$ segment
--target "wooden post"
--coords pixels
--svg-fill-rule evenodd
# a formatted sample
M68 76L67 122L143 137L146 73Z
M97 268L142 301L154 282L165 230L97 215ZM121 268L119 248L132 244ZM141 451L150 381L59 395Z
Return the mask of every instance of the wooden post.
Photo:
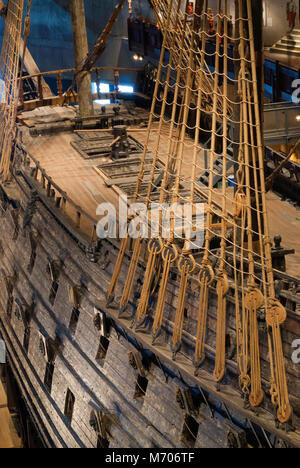
M61 97L63 95L62 78L62 73L60 72L58 72L57 77L57 83L58 95Z
M264 65L263 42L263 11L262 0L251 0L252 8L255 45L257 75L258 85L258 97L260 112L260 118L263 123L264 88ZM255 193L255 174L259 180L259 172L256 168L256 174L254 169L250 167L250 188L251 198L252 220L252 228L255 233L259 232L257 215L256 211L257 209ZM240 126L235 124L233 129L234 133L234 143L233 147L234 155L234 160L238 162L240 134ZM235 70L235 79L238 79L241 67L239 48L239 41L236 41L234 46ZM235 14L236 18L247 18L247 0L242 0L242 12L239 11L239 0L235 0ZM234 121L240 122L240 101L234 107ZM258 252L258 234L254 234L253 237L255 248ZM237 22L236 27L235 36L237 39L240 35L239 30L239 25ZM262 232L264 232L263 218L261 215L261 222ZM235 94L238 96L238 83L235 84L236 90ZM255 122L255 114L253 108L252 122ZM259 208L261 211L261 197L259 193ZM235 175L239 167L237 163L235 165ZM254 133L254 145L258 144ZM254 151L254 157L258 159L257 151ZM247 27L245 23L245 33L247 36ZM247 233L245 237L245 242L247 242Z
M21 80L20 86L19 97L20 105L23 109L24 101L24 82L25 81Z
M70 0L70 9L72 21L74 44L75 61L76 69L80 71L88 53L88 46L86 26L84 3L84 0ZM85 117L93 115L93 105L91 83L91 76L89 72L79 72L77 76L78 98L79 102L80 117Z

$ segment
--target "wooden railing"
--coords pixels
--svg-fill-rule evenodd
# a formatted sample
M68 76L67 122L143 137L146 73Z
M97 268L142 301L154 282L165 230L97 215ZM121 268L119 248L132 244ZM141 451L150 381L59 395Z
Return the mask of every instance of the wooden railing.
M63 83L64 75L69 75L68 79L69 79L71 83L70 75L74 76L77 69L73 68L63 69L23 76L21 79L23 83L27 80L31 80L35 83L37 98L32 100L25 100L23 86L21 86L20 99L20 109L27 111L40 107L51 105L59 105L77 103L77 94L76 89L69 88L65 93L63 90ZM120 73L125 72L140 72L144 70L143 68L134 68L128 67L124 68L120 67L94 67L90 72L95 75L94 81L97 85L98 92L93 95L93 99L103 99L116 97L118 90ZM100 93L100 82L101 72L112 72L112 81L114 84L115 90L111 93L106 94ZM57 86L57 96L49 92L49 88L45 89L44 83L45 78L56 76Z

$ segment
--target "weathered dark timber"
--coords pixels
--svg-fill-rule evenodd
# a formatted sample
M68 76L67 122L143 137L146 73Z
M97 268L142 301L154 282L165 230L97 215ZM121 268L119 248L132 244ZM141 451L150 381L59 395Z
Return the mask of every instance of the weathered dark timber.
M36 179L36 173L29 168L23 155L11 186L1 188L1 216L2 266L7 278L11 279L9 288L0 297L0 329L7 346L10 365L22 389L23 395L32 416L48 447L95 447L100 444L107 444L111 447L217 447L255 445L254 426L262 446L300 446L299 369L290 360L291 344L300 334L299 299L290 286L294 279L276 271L276 279L287 286L279 290L280 299L287 306L288 318L282 333L288 381L294 413L295 431L286 431L284 427L276 426L268 394L266 382L269 374L267 344L262 329L262 369L266 396L263 406L254 412L245 406L237 386L237 366L234 351L234 290L228 300L228 356L226 377L220 388L216 388L209 372L214 359L216 310L217 306L216 291L211 287L205 364L198 377L194 376L192 361L199 292L190 286L187 297L188 311L184 326L182 350L174 363L168 343L172 332L178 292L178 283L175 270L168 286L166 310L162 336L159 346L152 346L148 330L134 331L131 327L131 313L135 311L136 301L134 294L130 301L127 318L118 318L116 310L106 308L105 296L120 244L107 240L97 243L78 230L75 223L68 218L46 184L44 188ZM134 368L128 356L129 351L139 353L147 383L145 395L137 390L141 368ZM55 343L54 366L50 392L45 380L47 366L51 363L47 349L47 342ZM94 410L102 417L107 418L107 430L100 434L90 422ZM68 389L75 396L75 402L71 424L65 415L65 401ZM186 423L199 425L194 441L187 434ZM126 257L121 276L120 294L130 259ZM30 339L26 349L23 342L30 319ZM79 315L74 329L74 306L78 309ZM141 262L137 274L141 275L145 267ZM8 314L9 299L13 299L11 313ZM11 217L11 212L18 209L18 218ZM259 427L267 432L268 442ZM101 335L102 350L99 355L99 344ZM81 291L79 296L74 296L74 291Z

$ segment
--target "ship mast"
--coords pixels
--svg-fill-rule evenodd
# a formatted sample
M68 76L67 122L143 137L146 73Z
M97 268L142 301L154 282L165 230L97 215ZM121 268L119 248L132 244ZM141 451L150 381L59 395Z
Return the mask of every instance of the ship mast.
M88 47L85 13L84 0L70 0L70 11L72 20L72 24L74 44L75 64L78 71L77 76L78 97L80 117L85 117L93 115L93 105L91 83L91 76L90 72L82 71L82 66L89 52Z

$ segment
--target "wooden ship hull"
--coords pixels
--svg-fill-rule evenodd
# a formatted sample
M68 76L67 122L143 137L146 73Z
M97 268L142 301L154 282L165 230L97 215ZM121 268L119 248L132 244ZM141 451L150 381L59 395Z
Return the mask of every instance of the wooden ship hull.
M9 364L20 387L30 413L47 447L197 447L300 446L299 419L300 414L298 373L297 366L286 358L287 376L291 400L294 410L294 427L276 425L270 400L267 394L262 408L250 409L238 389L235 330L235 297L233 288L229 298L227 312L227 374L221 385L216 385L210 373L215 357L217 295L214 288L210 287L206 355L206 360L198 376L194 375L192 360L195 344L195 333L199 291L190 285L187 297L188 308L184 323L182 351L174 362L169 344L173 330L179 284L175 270L168 286L165 318L163 324L163 333L159 346L153 346L147 327L139 331L132 329L132 315L135 311L137 297L135 291L130 299L128 313L122 318L117 310L106 306L106 295L120 244L116 241L94 239L86 234L93 231L93 219L87 217L82 209L75 205L47 174L22 144L16 146L16 169L13 181L10 185L1 185L1 272L4 289L1 299L0 331L7 347ZM288 318L282 333L285 356L290 356L293 341L299 336L299 298L289 289L300 282L283 273L276 272L276 279L284 283L279 299L287 306ZM267 381L269 373L267 343L261 322L261 358L263 381ZM124 283L130 259L128 255L120 279L120 290ZM71 417L65 403L71 394L71 412ZM137 275L142 275L146 265L140 262ZM149 322L153 321L153 313L149 312ZM93 421L95 413L101 422Z

